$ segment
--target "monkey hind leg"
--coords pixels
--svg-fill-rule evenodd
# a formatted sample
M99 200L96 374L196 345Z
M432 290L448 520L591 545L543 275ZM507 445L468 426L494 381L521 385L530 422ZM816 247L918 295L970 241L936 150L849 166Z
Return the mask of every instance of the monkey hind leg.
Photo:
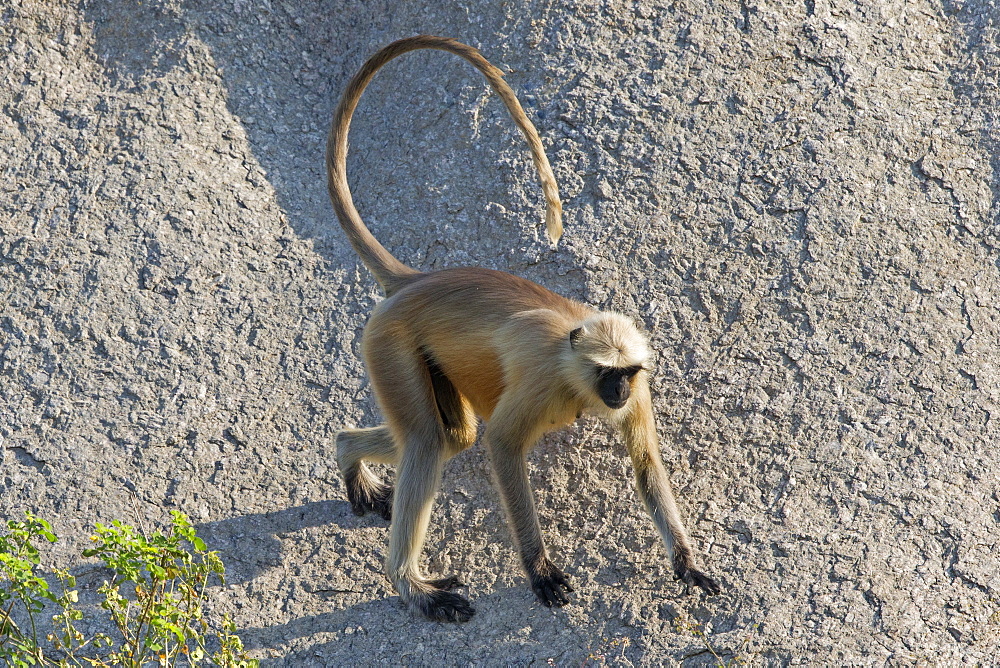
M474 609L466 598L451 591L462 584L456 576L434 579L427 578L419 566L419 557L424 541L435 494L440 483L441 471L445 455L445 441L439 425L428 420L425 432L412 434L401 459L397 475L397 492L394 498L393 521L390 530L390 544L386 567L388 575L402 599L412 611L433 621L446 622L466 622L474 615Z
M464 401L447 378L420 348L401 335L398 327L390 326L376 313L366 328L362 347L374 391L398 448L396 482L392 503L386 573L402 600L412 611L432 620L446 622L465 622L473 616L474 611L468 600L451 590L459 585L457 578L430 579L421 571L420 560L435 496L440 486L444 461L454 452L458 444L470 440L464 422Z
M393 487L384 482L365 465L364 460L393 464L398 460L398 453L390 432L387 426L383 425L376 428L344 430L339 432L336 436L338 463L345 480L347 494L354 513L359 516L373 511L387 521L391 521L391 511L393 500Z

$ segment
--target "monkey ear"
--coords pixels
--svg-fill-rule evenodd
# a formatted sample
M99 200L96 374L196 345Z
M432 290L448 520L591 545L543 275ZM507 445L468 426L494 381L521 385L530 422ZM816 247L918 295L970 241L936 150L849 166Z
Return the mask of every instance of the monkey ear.
M584 327L578 327L570 332L569 337L571 348L575 349L578 340L584 331Z

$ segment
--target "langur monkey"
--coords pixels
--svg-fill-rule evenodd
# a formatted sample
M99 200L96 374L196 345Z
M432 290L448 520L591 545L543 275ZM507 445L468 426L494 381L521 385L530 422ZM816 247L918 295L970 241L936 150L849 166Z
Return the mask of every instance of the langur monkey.
M455 575L431 580L421 572L419 561L444 461L474 444L479 416L486 422L484 442L516 546L535 595L547 606L566 604L572 588L565 574L548 558L527 474L526 454L543 434L571 423L585 412L605 417L619 427L634 465L636 489L663 540L677 578L717 595L720 585L700 570L679 514L660 455L647 378L652 356L646 340L630 319L618 313L602 312L555 294L528 280L485 268L455 268L424 274L398 261L368 231L353 203L345 172L349 125L360 96L376 72L391 59L416 49L438 49L458 55L478 69L501 98L529 145L547 203L547 233L554 244L561 235L561 207L555 179L536 131L498 69L473 48L451 39L425 35L399 40L376 52L351 80L336 111L327 144L328 187L334 209L351 244L388 296L376 307L362 334L362 352L377 401L387 422L379 427L341 430L336 437L338 461L354 513L376 512L391 523L386 573L403 601L414 611L436 621L465 622L475 614L468 600L451 590L461 585ZM366 465L365 460L397 466L395 488L381 481Z

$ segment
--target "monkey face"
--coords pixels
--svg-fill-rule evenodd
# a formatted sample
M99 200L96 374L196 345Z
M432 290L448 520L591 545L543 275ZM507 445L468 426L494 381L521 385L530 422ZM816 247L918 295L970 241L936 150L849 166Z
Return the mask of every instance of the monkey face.
M611 409L619 409L625 406L631 393L631 381L642 368L637 366L636 367L618 368L598 367L597 392L602 401Z
M632 391L632 383L638 373L644 369L651 356L646 340L631 321L617 313L599 313L568 333L570 361L569 369L573 370L571 382L578 396L583 397L592 410L610 417L604 409L616 411L628 405Z

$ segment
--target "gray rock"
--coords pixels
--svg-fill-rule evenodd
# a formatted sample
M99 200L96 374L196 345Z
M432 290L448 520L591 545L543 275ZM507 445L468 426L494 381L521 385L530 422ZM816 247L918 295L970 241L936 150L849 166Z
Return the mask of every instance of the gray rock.
M65 2L20 0L0 8L0 503L5 518L29 509L51 519L63 538L45 558L76 569L93 522L114 519L162 526L172 508L187 512L228 564L230 582L212 592L215 611L232 614L252 652L275 665L577 665L710 665L735 658L763 665L986 664L995 661L1000 621L1000 460L997 456L1000 334L998 8L993 0L936 3L778 2L435 3L431 2ZM463 627L414 620L380 573L387 532L381 520L352 516L333 457L336 430L379 420L358 354L358 335L380 293L342 236L326 198L323 154L328 118L348 78L378 46L419 31L447 34L476 45L505 71L543 137L565 196L566 236L555 252L544 241L540 192L522 140L475 70L442 53L414 53L378 74L352 125L349 175L360 210L378 238L402 260L425 270L473 263L518 273L568 296L631 314L646 326L660 355L654 385L663 448L693 539L726 592L707 599L674 582L652 525L638 509L625 452L609 429L590 419L544 439L530 460L549 547L578 587L573 605L553 612L538 605L520 572L480 446L449 462L425 550L427 570L461 574L479 614Z

